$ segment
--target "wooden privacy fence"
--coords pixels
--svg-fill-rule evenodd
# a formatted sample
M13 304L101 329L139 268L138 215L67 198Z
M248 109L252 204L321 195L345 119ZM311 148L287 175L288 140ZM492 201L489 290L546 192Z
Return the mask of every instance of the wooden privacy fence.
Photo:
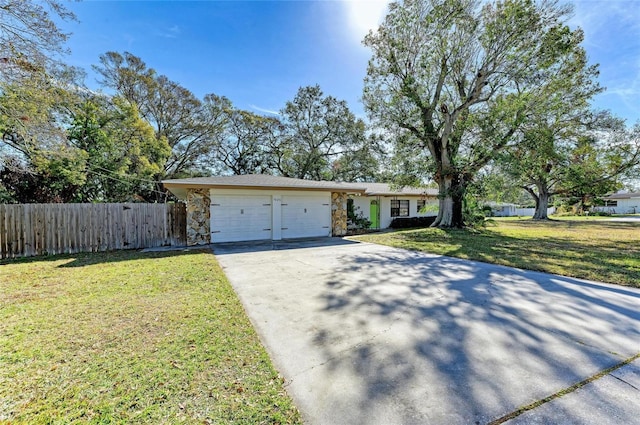
M135 249L164 246L180 246L186 244L186 214L185 205L180 203L165 204L113 203L111 204L0 204L0 258L8 258L48 254L90 252L124 249Z

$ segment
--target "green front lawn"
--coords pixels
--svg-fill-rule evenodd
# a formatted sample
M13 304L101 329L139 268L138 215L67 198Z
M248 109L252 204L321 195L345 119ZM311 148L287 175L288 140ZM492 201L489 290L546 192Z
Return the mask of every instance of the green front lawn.
M282 379L278 376L237 298L212 254L205 251L150 253L120 251L0 262L0 423L143 423L148 424L171 423L215 424L222 423L301 423L299 414L284 390Z
M482 230L459 230L419 229L359 236L355 239L403 248L492 263L586 279L630 286L640 287L640 223L613 222L598 220L537 222L529 219L515 220L495 220Z

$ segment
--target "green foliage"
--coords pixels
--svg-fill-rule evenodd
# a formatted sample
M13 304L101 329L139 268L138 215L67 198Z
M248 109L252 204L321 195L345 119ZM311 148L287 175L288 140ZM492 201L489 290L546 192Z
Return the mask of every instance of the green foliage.
M481 208L481 210L484 216L487 217L492 217L494 213L493 214L493 210L490 205L483 205Z
M155 139L165 139L171 149L171 153L158 178L170 178L182 175L191 175L199 173L205 173L210 166L212 155L216 150L220 134L223 130L224 118L222 114L224 107L220 105L225 99L212 94L205 96L204 102L195 97L192 92L163 75L158 75L154 68L148 68L142 59L130 53L107 52L100 57L101 65L93 67L103 78L102 82L105 86L116 90L118 95L137 107L141 117L151 125L155 132Z
M355 207L354 203L352 199L348 199L347 204L347 223L349 229L369 229L371 225L371 221L364 217L363 213L364 212L360 211L360 207Z
M352 182L373 182L382 181L383 177L380 171L381 165L385 162L386 154L383 147L384 141L379 135L373 133L360 140L359 144L354 145L351 149L343 152L331 165L332 170L330 178L332 180Z
M17 154L29 157L35 149L49 150L56 149L58 145L64 142L64 130L61 118L73 103L75 99L74 94L60 87L59 83L71 83L71 81L59 80L65 77L59 74L56 78L43 74L37 74L17 82L0 81L0 129L1 143L6 146L11 154Z
M220 140L216 150L215 157L225 169L237 175L248 174L268 174L273 173L276 167L276 152L279 148L283 126L278 118L261 116L250 112L234 108L229 100L225 98L220 98L219 103L222 110L223 130L220 136Z
M58 55L66 52L64 45L68 35L60 31L55 20L75 20L75 16L65 8L62 2L58 0L21 0L19 1L3 1L0 7L0 57L2 61L0 68L0 81L18 83L43 74L55 64Z
M75 200L81 202L121 202L134 200L134 196L141 196L154 190L152 180L161 174L164 164L170 153L170 148L165 138L157 139L151 126L139 116L137 108L124 99L117 97L110 99L96 97L83 102L76 113L68 131L69 143L87 156L86 177L87 181L76 193Z
M561 109L544 111L528 124L524 133L523 141L500 156L498 161L499 167L512 188L525 188L535 201L539 211L546 211L547 206L546 202L553 196L563 199L567 205L576 205L576 210L584 210L592 204L596 198L621 188L623 178L637 172L640 161L640 143L633 130L626 129L623 122L607 113L599 113L595 114L581 108L572 109L570 105L566 105Z
M5 202L32 203L48 202L52 203L69 202L73 201L76 190L84 184L85 180L84 168L86 163L86 157L83 153L76 150L70 150L62 146L56 151L43 151L35 150L26 162L14 157L8 157L4 159L3 167L0 171L0 183L4 189Z
M467 192L465 199L463 213L464 221L465 225L470 227L477 228L481 228L486 226L486 214L485 209L481 206L476 197Z
M580 31L572 31L564 24L570 9L555 2L534 2L526 0L510 0L498 2L476 2L465 0L408 0L390 4L389 12L380 28L366 37L364 43L373 50L365 82L363 101L372 119L398 137L401 144L399 151L412 153L404 161L418 160L421 168L429 170L433 180L437 182L443 202L436 224L443 227L463 226L462 204L467 186L478 172L512 142L532 110L545 107L551 92L561 99L565 87L557 83L563 78L580 86L589 85L589 81L580 80L585 63L583 50L579 47L582 37Z
M285 133L276 153L277 157L276 163L279 173L285 176L321 180L334 180L352 173L359 174L364 179L370 175L372 161L370 157L373 153L365 138L365 124L361 119L357 119L349 109L345 101L341 101L331 96L325 96L319 86L300 87L293 100L288 102L281 112ZM349 169L353 167L359 167L353 171ZM349 157L356 161L350 162ZM343 155L343 161L338 160ZM361 173L360 167L365 168Z
M390 228L395 229L420 228L426 228L432 225L437 217L431 216L425 217L397 217L393 219L389 226Z
M283 121L234 108L227 98L210 93L199 100L190 91L147 66L142 59L130 53L107 52L100 57L100 65L93 68L101 75L103 87L116 91L114 96L97 95L82 88L77 72L67 68L56 74L39 72L19 83L0 81L0 130L5 149L0 150L0 182L3 198L13 202L69 202L166 201L169 195L161 190L161 179L210 175L215 172L280 174L290 176L330 180L368 181L377 180L380 158L384 156L383 141L378 135L366 135L364 122L353 115L344 102L323 94L318 86L301 88L294 100L283 109Z

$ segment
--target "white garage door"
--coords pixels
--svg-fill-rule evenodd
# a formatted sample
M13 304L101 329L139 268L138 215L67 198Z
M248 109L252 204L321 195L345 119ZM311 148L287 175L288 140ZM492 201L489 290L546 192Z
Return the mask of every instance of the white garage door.
M271 196L213 196L211 204L211 243L272 239L272 215Z
M282 199L282 238L288 238L330 236L331 215L330 204L330 195L320 195L298 196L285 195Z

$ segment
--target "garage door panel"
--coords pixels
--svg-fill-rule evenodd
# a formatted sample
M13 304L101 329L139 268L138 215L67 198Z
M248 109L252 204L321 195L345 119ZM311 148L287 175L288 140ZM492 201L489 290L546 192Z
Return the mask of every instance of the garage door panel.
M282 202L282 238L290 238L328 236L330 235L330 196L318 195L316 196L284 196Z
M212 242L224 242L271 239L272 235L271 196L217 196L212 199L211 208L211 228Z

